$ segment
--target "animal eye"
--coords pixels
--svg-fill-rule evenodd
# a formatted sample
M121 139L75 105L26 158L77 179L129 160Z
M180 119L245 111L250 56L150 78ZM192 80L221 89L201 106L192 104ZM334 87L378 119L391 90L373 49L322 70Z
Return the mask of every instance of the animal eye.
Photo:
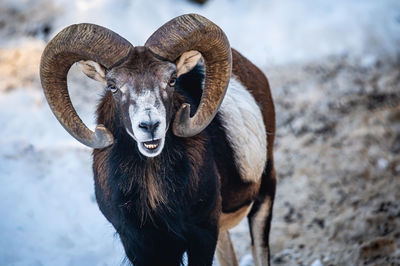
M112 93L116 93L118 90L118 89L115 84L111 84L113 85L109 85L108 88Z
M168 84L170 87L174 87L176 83L177 79L176 77L171 77L171 78L168 83Z

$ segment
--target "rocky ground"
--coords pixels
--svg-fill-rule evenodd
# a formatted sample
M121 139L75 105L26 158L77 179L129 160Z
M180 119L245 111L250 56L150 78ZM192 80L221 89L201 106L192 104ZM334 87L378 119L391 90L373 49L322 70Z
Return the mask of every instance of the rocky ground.
M400 61L392 58L352 60L345 58L327 58L327 59L300 65L276 67L265 70L271 81L277 111L276 168L278 175L278 186L271 237L271 243L274 265L308 265L318 259L325 265L400 265L400 208L398 204L400 191Z
M275 159L278 183L270 241L273 265L400 265L400 177L400 59L373 57L357 58L337 56L303 63L263 67L270 81L277 114L277 128L275 148ZM3 39L16 34L29 39L11 48L0 48L0 99L17 90L41 92L38 76L38 65L45 41L29 40L31 35L47 36L52 18L40 19L40 7L32 10L37 13L38 23L15 29L0 21L0 34ZM99 91L89 93L85 88L89 83L74 69L71 74L72 96L79 112L92 119L92 113ZM251 264L247 224L243 222L231 232L237 252L242 261L242 265ZM37 105L46 105L42 97L37 99ZM15 14L13 18L25 19ZM14 27L28 24L22 22ZM9 15L13 12L1 10Z

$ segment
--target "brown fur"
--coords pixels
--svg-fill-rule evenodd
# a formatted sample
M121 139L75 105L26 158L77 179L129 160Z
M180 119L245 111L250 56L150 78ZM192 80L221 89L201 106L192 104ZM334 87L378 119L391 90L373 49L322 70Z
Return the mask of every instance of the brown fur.
M252 241L252 245L254 261L257 266L270 264L269 237L272 215L272 211L275 194L276 180L273 157L273 148L275 133L275 111L269 84L267 79L261 70L260 70L247 59L234 49L232 49L233 67L232 71L233 75L237 76L241 82L253 96L260 106L267 134L267 165L257 190L257 196L250 212L248 216Z
M223 213L221 214L219 222L219 227L221 231L225 231L230 229L236 226L242 219L246 217L250 210L251 206L252 205L249 205L241 208L234 212L228 213L227 214Z
M232 68L232 72L248 90L259 104L260 105L267 134L267 157L269 161L273 163L273 147L275 132L275 114L273 102L268 81L264 74L254 65L247 59L234 49L232 49L232 55L233 61ZM234 178L230 175L224 174L224 169L219 169L221 173L221 191L223 203L223 212L233 212L244 206L248 206L257 196L259 192L262 180L261 179L257 182L244 182L240 179ZM274 178L276 175L270 175Z
M110 195L110 188L108 182L109 175L108 170L106 163L109 153L108 154L109 147L104 149L93 149L93 156L97 158L96 160L93 160L93 170L98 172L98 178L99 179L95 180L102 189L107 197L111 196ZM98 120L104 121L105 125L112 132L114 129L114 123L105 123L105 122L113 120L115 115L115 103L112 98L112 95L109 91L104 97L103 101L99 105L98 109L104 110L100 113L98 113Z

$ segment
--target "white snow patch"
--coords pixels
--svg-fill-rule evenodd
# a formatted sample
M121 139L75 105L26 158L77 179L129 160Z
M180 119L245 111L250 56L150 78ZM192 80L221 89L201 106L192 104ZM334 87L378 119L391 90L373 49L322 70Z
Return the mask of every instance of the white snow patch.
M310 266L323 266L322 262L318 259L314 261Z
M2 94L0 100L0 188L0 265L119 265L125 256L120 243L114 235L115 231L98 210L94 195L90 150L75 141L60 127L47 106L40 91L20 89L7 94Z
M156 29L169 20L179 15L187 13L198 13L212 20L226 32L232 46L237 49L259 66L264 66L273 63L284 63L295 61L310 60L325 56L346 54L356 56L366 54L398 54L400 43L400 2L396 0L388 0L376 1L372 0L360 1L337 0L339 1L307 0L303 1L289 0L284 1L278 0L249 0L245 1L233 0L211 0L204 6L195 5L186 0L165 0L151 1L145 0L127 1L115 1L107 0L89 1L77 0L73 1L57 0L67 10L66 14L58 20L58 30L73 23L89 22L99 24L110 28L126 38L135 45L143 45L147 39Z

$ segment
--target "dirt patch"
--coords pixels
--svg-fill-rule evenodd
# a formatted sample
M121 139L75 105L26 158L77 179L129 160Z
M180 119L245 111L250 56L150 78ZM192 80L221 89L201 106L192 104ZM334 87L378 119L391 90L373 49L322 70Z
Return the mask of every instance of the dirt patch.
M39 71L39 67L41 55L45 46L45 43L40 41L30 41L17 48L0 48L0 92L6 92L17 88L26 87L33 87L40 88Z
M309 265L318 259L325 265L391 265L400 264L400 211L398 204L400 192L400 61L391 59L378 60L367 66L362 66L359 61L346 58L330 58L326 60L300 65L275 67L266 70L271 83L277 111L276 166L278 177L278 187L271 236L272 262L276 265Z

